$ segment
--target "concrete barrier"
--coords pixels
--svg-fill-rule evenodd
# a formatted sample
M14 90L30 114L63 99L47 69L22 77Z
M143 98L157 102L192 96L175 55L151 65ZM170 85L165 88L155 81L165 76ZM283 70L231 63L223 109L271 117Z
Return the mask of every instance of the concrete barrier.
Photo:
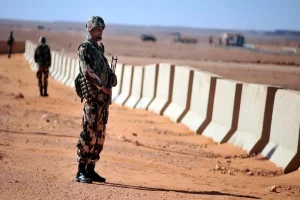
M163 114L164 116L168 116L172 121L176 122L180 122L186 113L187 113L190 108L190 104L192 87L194 71L185 66L176 66L175 69L173 88L172 99L171 103L166 109Z
M51 52L51 65L49 69L49 74L51 75L53 73L55 66L56 52L52 51Z
M148 109L149 106L153 99L155 98L156 94L157 83L158 75L158 64L154 64L150 65L144 66L143 90L142 88L142 97L138 104L136 106L137 109Z
M164 63L160 63L159 66L158 78L157 83L157 88L156 95L155 99L151 102L148 108L148 110L158 114L162 115L166 108L168 107L171 102L173 90L174 74L175 70L175 66L170 64Z
M67 62L68 58L67 56L63 56L62 60L62 64L60 69L59 74L56 79L57 81L62 83L62 79L63 79L67 72Z
M116 66L115 74L116 74L118 81L117 80L118 84L114 87L113 86L112 95L112 100L113 100L121 93L122 85L123 74L124 70L123 71L124 67L123 64L119 63Z
M70 75L68 79L66 80L65 85L70 86L72 85L72 81L73 83L75 79L77 74L75 74L76 72L76 65L77 67L76 63L76 59L72 58L71 60L71 64Z
M32 45L32 60L30 65L32 70L34 71L38 71L37 70L38 67L36 61L35 63L34 56L35 50L37 47L37 45Z
M270 138L269 142L265 148L263 149L262 154L264 156L274 163L279 167L282 167L284 172L287 173L298 169L300 165L300 92L293 91L289 90L283 90L281 89L276 92L273 112Z
M64 67L65 56L60 53L59 52L59 56L57 65L57 69L54 74L53 77L54 79L58 81L62 71Z
M57 76L59 72L59 69L61 65L62 57L60 53L58 51L56 54L55 65L55 67L53 71L52 70L51 75L53 78Z
M76 78L80 71L79 66L79 60L77 59L75 59L75 70L73 79L71 81L69 86L71 87L75 87L75 82L74 82Z
M213 108L212 120L203 132L202 135L212 138L215 142L219 143L223 143L228 141L229 139L237 129L237 125L238 123L240 106L242 87L242 83L238 83L234 81L229 80L217 79L215 95L214 101Z
M24 56L27 61L29 60L29 47L30 49L29 42L27 41L25 41L25 49Z
M122 91L114 100L115 103L120 105L124 105L124 104L130 96L131 95L131 91L133 76L133 66L131 65L125 65L124 67L124 71L122 85Z
M131 94L127 101L126 101L124 105L131 108L135 108L135 107L140 99L141 99L143 86L143 75L144 67L140 66L134 66L133 79L131 90Z
M51 62L53 62L49 71L49 73L52 77L55 72L57 67L58 56L58 52L54 51L52 51L52 53L53 61Z
M233 135L228 142L237 146L245 150L250 154L255 153L260 153L267 144L269 140L272 116L275 94L278 89L279 88L266 85L250 84L244 83L242 91L240 111L237 130Z
M67 60L65 68L65 72L63 76L60 81L62 83L66 85L66 83L70 77L71 75L71 67L72 67L71 63L72 59L69 57L67 57Z
M12 51L13 55L15 53L24 53L25 51L25 41L15 41L12 47ZM0 54L8 54L8 48L7 41L0 41Z
M32 42L28 42L29 44L29 60L28 61L30 66L33 64L34 60L34 46Z
M184 117L181 122L187 126L191 130L196 133L201 133L207 126L211 122L212 116L214 99L216 83L218 76L206 72L200 71L194 71L194 77L192 90L191 103L190 109Z
M169 64L160 64L159 67L155 65L144 67L144 74L142 66L133 68L130 64L117 69L118 79L120 88L115 91L115 95L114 102L123 105L124 103L131 107L135 106L137 101L140 100L137 104L144 108L154 112L166 115L174 121L183 123L196 132L201 133L205 136L211 137L215 142L221 143L228 142L238 146L244 149L249 153L261 153L272 162L283 169L285 173L300 169L300 92L280 89L274 86L241 83L229 80L223 80L210 73L194 71L188 68L180 67L175 67ZM55 79L60 80L65 84L74 87L74 80L79 72L79 64L78 60L68 58L63 60L63 56L56 52L51 52L53 56L52 59L52 66L50 72ZM24 56L28 61L32 70L36 71L36 64L33 58L36 45L29 41L26 41L25 51Z

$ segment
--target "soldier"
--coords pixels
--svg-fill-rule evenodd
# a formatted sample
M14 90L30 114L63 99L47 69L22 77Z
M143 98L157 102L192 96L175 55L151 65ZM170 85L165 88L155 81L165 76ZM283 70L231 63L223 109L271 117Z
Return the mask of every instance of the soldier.
M102 39L102 33L105 27L104 20L98 16L93 16L88 21L86 25L88 36L86 40L78 46L78 52L80 72L75 81L75 87L77 92L84 102L82 125L82 130L77 146L78 166L78 170L75 181L85 183L91 183L92 181L99 182L104 182L107 180L95 172L95 163L100 160L100 154L103 148L105 138L106 126L108 118L108 110L111 99L112 86L117 86L117 77L109 66L108 62L104 54L104 45L100 42Z
M39 40L39 44L40 43L36 48L34 57L35 61L38 65L38 70L36 75L38 79L38 84L40 92L40 96L44 96L45 97L49 96L47 92L48 82L48 78L49 68L51 65L51 52L49 47L46 43L46 38L42 36L41 36Z
M209 39L209 44L212 45L213 43L213 36L210 36Z
M7 41L8 49L8 58L10 58L12 51L12 47L14 43L13 31L11 31L9 37Z

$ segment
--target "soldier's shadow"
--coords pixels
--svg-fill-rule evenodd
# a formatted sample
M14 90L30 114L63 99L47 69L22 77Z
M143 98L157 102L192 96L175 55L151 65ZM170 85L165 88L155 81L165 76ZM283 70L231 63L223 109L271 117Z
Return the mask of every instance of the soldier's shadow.
M261 199L262 198L246 195L242 195L229 193L225 193L217 191L192 191L171 189L157 188L149 187L137 186L122 184L106 182L107 183L102 184L94 183L102 186L106 186L113 187L133 189L138 190L153 191L172 192L188 194L208 195L219 196L228 196L240 198Z

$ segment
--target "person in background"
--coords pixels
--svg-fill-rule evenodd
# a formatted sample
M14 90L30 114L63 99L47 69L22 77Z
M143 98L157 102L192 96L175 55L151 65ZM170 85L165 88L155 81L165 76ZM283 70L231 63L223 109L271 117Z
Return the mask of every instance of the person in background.
M38 64L38 68L37 73L36 75L38 79L38 83L40 94L40 96L46 97L49 96L47 92L48 84L48 80L49 68L51 65L51 52L49 47L46 43L46 38L42 36L41 36L39 40L39 44L36 49L35 51L34 58L35 62Z
M12 49L14 42L14 40L13 31L11 31L8 38L7 42L8 48L8 58L10 58L12 53Z

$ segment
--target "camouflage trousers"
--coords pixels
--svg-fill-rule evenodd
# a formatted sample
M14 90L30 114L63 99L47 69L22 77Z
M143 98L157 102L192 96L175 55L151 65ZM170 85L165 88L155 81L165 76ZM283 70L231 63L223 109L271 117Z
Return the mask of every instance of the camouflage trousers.
M108 97L106 94L100 93L95 100L85 101L83 112L82 126L83 128L82 132L80 133L80 137L77 146L77 159L79 163L87 163L87 164L91 163L95 164L100 158L100 154L103 149L104 144L105 140L106 126L108 118L108 114L109 104L107 101Z
M47 89L48 83L48 76L49 72L48 68L50 67L47 66L39 66L36 75L38 79L38 85L41 91L43 88Z

